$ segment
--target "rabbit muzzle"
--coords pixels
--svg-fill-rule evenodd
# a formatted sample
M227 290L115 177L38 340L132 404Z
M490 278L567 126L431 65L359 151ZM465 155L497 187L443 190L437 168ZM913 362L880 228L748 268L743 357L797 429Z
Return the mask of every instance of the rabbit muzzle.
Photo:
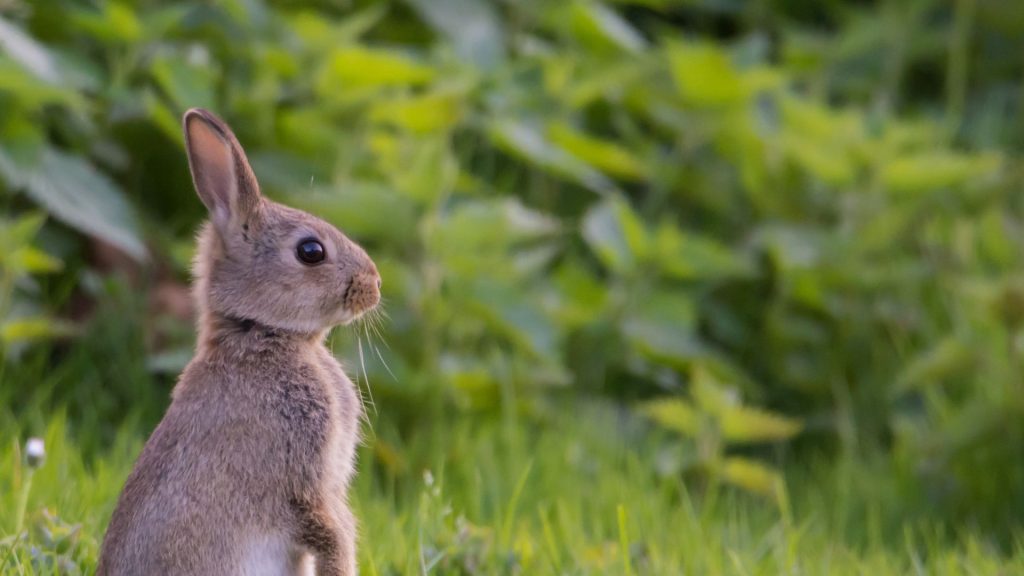
M364 313L376 307L380 300L381 279L378 272L374 269L354 274L344 295L344 310L350 314L352 319L357 318Z

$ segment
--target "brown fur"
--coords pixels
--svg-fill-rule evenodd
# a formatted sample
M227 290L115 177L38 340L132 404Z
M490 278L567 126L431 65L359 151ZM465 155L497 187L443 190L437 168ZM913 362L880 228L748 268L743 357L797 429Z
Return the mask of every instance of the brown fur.
M189 159L197 191L212 217L201 233L194 268L194 292L199 311L199 335L196 354L179 379L168 411L148 441L126 483L103 542L98 570L99 575L190 574L306 574L313 563L317 574L354 576L356 525L345 498L353 470L362 407L356 389L322 342L330 327L352 321L379 302L379 274L366 253L332 226L310 215L263 199L244 153L230 129L208 111L190 110L183 118ZM310 267L296 259L296 244L312 236L326 248L325 262Z

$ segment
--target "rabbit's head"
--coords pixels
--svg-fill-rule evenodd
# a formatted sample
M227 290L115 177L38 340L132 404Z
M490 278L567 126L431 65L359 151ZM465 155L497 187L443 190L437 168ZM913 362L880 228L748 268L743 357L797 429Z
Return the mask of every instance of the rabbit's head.
M374 264L364 250L331 225L309 214L262 198L256 179L243 150L228 126L207 110L192 109L185 113L183 122L190 169L197 194L210 213L210 220L202 231L194 268L197 298L202 314L255 322L268 327L295 332L316 333L336 325L350 322L377 305L380 297L380 277Z

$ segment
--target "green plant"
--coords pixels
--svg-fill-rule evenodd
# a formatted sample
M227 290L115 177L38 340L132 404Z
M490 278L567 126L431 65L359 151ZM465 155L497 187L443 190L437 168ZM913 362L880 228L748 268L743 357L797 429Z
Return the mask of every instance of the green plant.
M0 346L4 361L13 361L24 347L30 342L66 334L70 331L68 324L46 315L39 308L39 302L30 295L38 291L33 275L51 274L61 270L62 262L34 247L31 243L43 224L46 217L40 214L27 214L15 220L0 220Z
M403 436L441 414L541 417L552 405L600 396L650 414L672 448L697 457L681 469L764 493L777 484L774 467L824 454L836 461L887 459L903 491L902 512L982 523L1003 539L1024 507L1019 393L1019 274L1024 214L1015 193L1021 169L1020 65L1003 55L1020 52L1021 8L1008 2L746 2L357 2L343 10L327 2L77 2L43 0L1 7L0 170L5 205L16 215L37 206L51 214L50 230L72 229L116 247L176 288L186 276L190 236L200 216L182 156L178 117L190 105L217 109L238 129L267 193L323 215L366 244L382 267L389 324L385 349L364 335L336 337L339 353L362 360L358 370ZM124 309L127 321L86 325L104 338L39 350L35 362L57 365L36 403L52 408L66 402L86 427L153 421L187 340L159 335L134 297L153 286L108 278L83 298ZM78 286L93 239L67 249L62 281ZM756 446L739 446L725 422L736 417L767 424ZM707 389L739 398L735 403L708 402ZM91 367L82 357L117 361Z

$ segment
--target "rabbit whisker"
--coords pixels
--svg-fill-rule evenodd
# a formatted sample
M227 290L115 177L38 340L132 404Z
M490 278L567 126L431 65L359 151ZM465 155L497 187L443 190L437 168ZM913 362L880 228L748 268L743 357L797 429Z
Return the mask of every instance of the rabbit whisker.
M362 338L357 334L358 349L360 361L365 383L365 385L369 399L369 403L375 415L379 414L373 397L372 390L366 370L362 342Z
M358 369L355 372L355 378L356 390L358 394L361 407L360 416L366 423L369 427L371 436L375 436L375 432L372 421L369 416L368 410L366 409L367 405L366 395L363 391L363 386L369 383L361 385L361 381ZM359 337L357 333L357 342Z

